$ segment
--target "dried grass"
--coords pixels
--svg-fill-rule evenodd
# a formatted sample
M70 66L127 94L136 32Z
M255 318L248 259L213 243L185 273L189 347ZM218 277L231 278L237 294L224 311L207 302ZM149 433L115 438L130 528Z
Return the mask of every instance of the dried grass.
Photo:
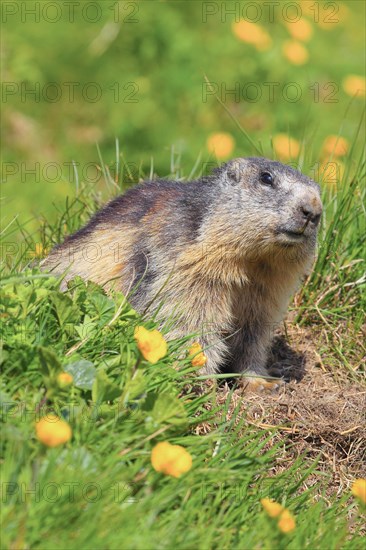
M350 379L345 368L342 373L334 373L322 361L317 351L316 336L309 330L291 325L291 347L283 336L276 336L269 362L283 369L287 381L277 393L246 393L243 385L237 385L234 390L226 381L216 389L216 404L224 404L232 391L231 400L227 420L239 406L238 422L245 414L246 423L266 432L273 431L274 437L271 444L283 442L270 476L277 474L285 469L301 455L306 455L304 460L311 464L316 458L318 462L315 472L305 481L308 486L321 481L326 493L342 493L356 477L366 477L366 424L365 420L366 386ZM197 432L206 433L213 428L208 422L197 426ZM208 380L207 385L211 386L215 383Z

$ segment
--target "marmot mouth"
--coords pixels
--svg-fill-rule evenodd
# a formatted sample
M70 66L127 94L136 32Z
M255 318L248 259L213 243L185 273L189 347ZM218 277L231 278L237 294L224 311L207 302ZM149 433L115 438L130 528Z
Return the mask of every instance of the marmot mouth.
M282 229L282 230L277 233L277 237L281 243L285 244L298 243L305 241L307 239L307 235L303 231L299 230L298 231Z
M284 234L291 237L292 238L300 238L305 237L304 232L305 231L293 231L288 230L284 231Z

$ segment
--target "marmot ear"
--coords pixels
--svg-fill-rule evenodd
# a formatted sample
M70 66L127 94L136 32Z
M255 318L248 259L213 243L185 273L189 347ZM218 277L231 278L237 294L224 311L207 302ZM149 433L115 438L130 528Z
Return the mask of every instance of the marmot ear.
M227 170L227 175L229 179L236 183L239 183L242 177L243 169L244 168L243 163L243 159L238 158L233 160L228 163Z

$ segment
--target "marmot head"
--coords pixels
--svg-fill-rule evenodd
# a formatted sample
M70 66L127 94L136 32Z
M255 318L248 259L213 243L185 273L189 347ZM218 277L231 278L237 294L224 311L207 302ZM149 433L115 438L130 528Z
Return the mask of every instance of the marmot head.
M225 201L230 211L235 212L231 222L230 233L236 235L236 240L242 238L245 248L250 251L255 246L257 255L265 252L296 251L302 255L315 247L318 227L322 211L319 185L298 171L281 163L263 158L251 158L240 158L230 161L218 169L219 181L224 188Z

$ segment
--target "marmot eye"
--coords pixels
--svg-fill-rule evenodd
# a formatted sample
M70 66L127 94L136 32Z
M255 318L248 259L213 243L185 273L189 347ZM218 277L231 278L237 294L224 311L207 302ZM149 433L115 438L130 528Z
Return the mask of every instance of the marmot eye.
M272 185L273 183L273 179L272 175L268 172L262 172L260 175L260 181L264 184L268 185Z

